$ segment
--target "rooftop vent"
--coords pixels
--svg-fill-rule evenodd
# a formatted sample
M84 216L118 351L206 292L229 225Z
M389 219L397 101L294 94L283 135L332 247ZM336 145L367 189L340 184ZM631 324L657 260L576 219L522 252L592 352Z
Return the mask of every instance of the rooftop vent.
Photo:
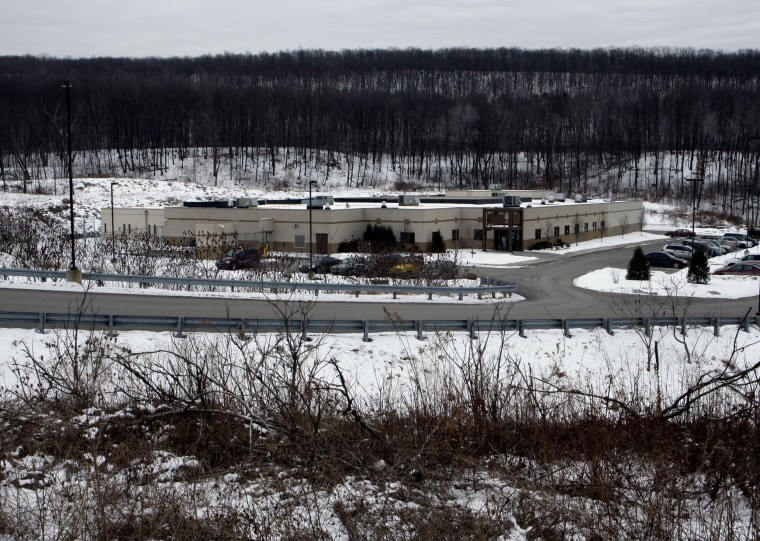
M398 202L399 206L420 206L420 201L418 195L399 195Z

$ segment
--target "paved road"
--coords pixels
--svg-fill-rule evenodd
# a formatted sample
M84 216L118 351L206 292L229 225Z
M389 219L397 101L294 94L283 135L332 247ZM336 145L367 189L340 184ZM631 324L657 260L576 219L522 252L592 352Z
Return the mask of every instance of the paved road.
M625 268L632 254L632 246L605 248L601 242L599 249L566 255L539 254L534 262L512 268L479 269L479 273L518 283L518 294L526 298L523 302L477 304L424 302L406 303L401 300L382 302L317 302L308 314L311 319L379 320L392 315L408 320L421 319L491 319L499 309L501 317L512 319L602 317L633 314L639 308L647 315L671 314L671 309L664 298L644 299L644 306L628 295L608 294L577 288L571 284L573 279L593 269L608 267ZM0 311L66 313L76 310L76 306L84 301L90 311L100 314L251 318L281 318L281 311L300 320L299 303L272 303L264 301L227 298L161 296L157 295L100 293L93 291L86 295L63 291L2 289ZM678 301L683 305L689 302L688 315L724 316L739 317L756 308L756 298L735 300L715 298ZM644 247L645 251L659 250L666 241L658 241Z

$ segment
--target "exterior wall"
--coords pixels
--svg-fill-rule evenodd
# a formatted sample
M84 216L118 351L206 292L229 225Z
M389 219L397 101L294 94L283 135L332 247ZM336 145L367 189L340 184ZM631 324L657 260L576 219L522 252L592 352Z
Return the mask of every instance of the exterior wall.
M484 208L509 210L496 203L492 206L435 204L404 207L389 203L385 209L377 205L334 205L329 209L306 209L304 205L265 205L247 208L186 207L148 208L113 208L116 232L134 233L147 231L180 242L196 241L199 246L268 245L271 250L309 253L309 230L311 226L312 251L321 253L317 246L318 237L326 241L321 247L328 253L335 252L340 242L362 238L368 225L380 225L391 228L398 240L413 233L413 244L423 250L429 249L434 231L440 232L448 248L481 247L481 241L475 235L484 233ZM610 203L596 202L587 203L543 204L538 203L518 209L522 214L522 236L512 250L524 250L539 240L555 241L557 237L568 243L621 234L639 230L644 204L640 201ZM103 235L109 233L111 208L101 209ZM494 247L494 231L485 231L489 238L486 250ZM578 236L573 232L576 222L579 226ZM559 227L559 235L555 235L554 227ZM535 238L539 229L540 239Z
M119 207L115 208L107 207L101 209L101 235L111 235L112 221L111 219L113 211L113 225L116 234L121 234L134 235L140 233L148 233L159 236L165 236L165 229L164 208L144 208L140 207L122 208Z
M541 240L548 240L552 242L559 238L568 244L611 236L615 236L640 229L643 213L643 201L618 201L616 202L599 202L535 205L524 210L524 223L523 250ZM579 231L577 237L574 230L577 223ZM559 228L559 235L555 234L555 228Z

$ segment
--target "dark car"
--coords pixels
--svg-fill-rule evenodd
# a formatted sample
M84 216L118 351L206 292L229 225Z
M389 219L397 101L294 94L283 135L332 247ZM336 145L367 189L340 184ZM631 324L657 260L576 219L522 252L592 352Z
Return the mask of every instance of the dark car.
M714 246L705 242L694 240L687 239L682 242L682 244L693 247L695 251L699 250L703 252L708 258L717 256L721 254L721 250Z
M682 228L667 232L666 231L665 235L673 238L679 237L692 238L696 235L692 230Z
M311 273L311 272L321 274L330 273L333 267L341 263L342 260L331 256L324 256L312 265L308 264L301 265L299 268L300 272Z
M215 264L216 267L221 270L235 270L243 268L250 268L258 266L262 256L259 250L250 248L252 249L231 250L227 252L218 259Z
M347 276L364 276L370 273L371 267L364 258L358 257L348 257L338 264L332 267L331 272L333 274Z
M760 275L760 264L748 262L746 263L739 263L718 269L711 273L714 275L743 275L756 276Z
M645 256L649 262L650 266L673 268L680 269L688 266L688 262L665 252L650 252Z

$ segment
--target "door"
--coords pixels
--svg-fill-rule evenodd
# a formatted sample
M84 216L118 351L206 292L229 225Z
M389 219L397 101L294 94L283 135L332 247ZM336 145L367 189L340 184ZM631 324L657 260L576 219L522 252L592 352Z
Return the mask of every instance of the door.
M328 254L328 235L324 233L316 233L316 253L323 254Z

